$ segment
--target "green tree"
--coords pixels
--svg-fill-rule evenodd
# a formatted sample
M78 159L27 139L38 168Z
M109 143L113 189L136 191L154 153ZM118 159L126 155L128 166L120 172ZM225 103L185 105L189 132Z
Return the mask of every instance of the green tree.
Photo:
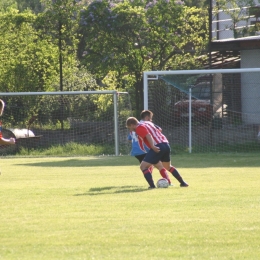
M7 9L12 7L13 8L17 8L17 4L16 0L1 0L0 5L0 12L3 12L7 10Z
M54 83L54 87L56 91L88 90L95 89L97 86L95 81L90 73L86 70L84 66L81 67L77 59L78 33L77 35L78 27L78 14L80 6L76 0L45 0L43 2L45 6L45 12L38 15L37 29L39 34L44 38L46 34L50 37L51 43L58 49L58 56L56 61L58 65L59 81ZM73 104L73 97L69 98L61 97L60 102L53 107L52 97L49 101L51 110L55 109L55 114L58 115L56 119L61 123L61 128L64 128L63 122L68 116L68 111L72 111L67 107ZM78 101L78 106L84 103L84 100Z
M2 9L2 11L6 10L11 7L17 9L21 12L26 11L24 10L28 9L34 12L34 13L38 13L42 11L43 11L44 7L41 3L41 0L1 0L0 5L0 12Z
M143 71L150 70L186 69L193 68L196 63L196 53L198 56L205 47L207 43L207 31L206 33L207 15L202 9L192 8L175 3L175 1L163 0L148 2L145 6L141 1L137 1L113 4L108 1L94 1L82 12L81 23L81 33L84 35L80 44L80 48L84 48L83 57L83 62L92 73L103 79L109 75L114 71L113 75L116 79L118 88L125 88L129 87L129 83L134 85L135 100L136 102L135 106L138 111L142 108L143 98Z
M21 12L27 9L29 9L35 13L38 13L43 11L44 7L41 3L41 0L16 0L17 4L18 10Z
M9 91L48 91L53 90L52 85L57 79L57 64L55 61L57 60L58 50L56 46L52 45L47 36L41 39L34 28L37 18L35 15L30 12L19 13L18 10L12 9L4 13L0 13L0 58L1 62L0 73L0 88L2 92Z
M183 3L187 6L191 7L195 7L200 8L209 6L209 1L214 1L212 0L183 0Z
M57 60L59 64L59 70L60 82L59 87L60 91L65 90L66 86L64 88L64 77L72 72L73 68L78 66L77 59L77 51L78 37L77 33L78 25L78 7L77 1L73 0L46 0L42 2L44 2L46 9L44 13L38 15L38 21L37 28L41 35L49 35L51 38L51 42L58 48L59 52L59 57Z

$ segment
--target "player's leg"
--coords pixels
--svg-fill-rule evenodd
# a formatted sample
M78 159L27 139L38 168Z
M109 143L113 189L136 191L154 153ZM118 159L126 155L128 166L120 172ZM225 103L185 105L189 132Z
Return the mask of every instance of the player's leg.
M171 157L170 159L171 152L169 144L168 147L169 145L169 150L168 152L163 155L165 156L161 159L162 161L162 163L165 169L166 169L179 181L180 185L180 187L188 187L189 185L184 181L182 177L178 171L175 167L171 165Z
M167 180L169 184L169 186L172 186L171 181L166 169L163 165L161 161L157 164L155 165L154 165L159 171L159 172L162 177L163 178L167 179Z
M172 186L171 181L168 174L166 169L162 163L161 158L164 158L166 153L167 155L169 152L169 148L166 144L162 143L157 145L160 149L160 154L159 152L160 159L160 163L159 161L158 165L155 165L158 169L162 177L168 180L169 185Z
M155 188L155 185L152 176L150 168L153 164L154 165L159 168L157 169L160 171L162 167L163 169L162 163L160 164L158 164L160 161L159 157L160 158L159 154L155 152L151 149L150 149L143 160L140 165L140 168L143 173L146 180L150 186L148 187L151 188Z
M161 178L167 179L167 180L169 184L169 186L172 186L171 181L166 169L164 167L161 161L160 161L155 165L154 165L159 171L161 176L163 177Z
M140 154L142 155L137 155L135 156L138 160L140 163L140 165L143 160L146 154ZM149 169L152 174L154 166L152 164L149 168Z
M183 179L179 172L175 167L171 165L171 162L163 162L164 167L179 181L180 185L180 187L187 187L189 186Z
M152 172L151 174L150 168L152 165L153 164L143 161L142 161L140 165L140 168L143 173L144 177L149 185L149 188L156 188L152 177Z
M168 148L169 150L168 146L162 143L163 144L157 144L158 148L159 146L160 151L159 153L155 153L156 155L157 160L160 159L156 165L155 163L155 166L159 171L162 177L168 180L169 185L171 186L171 181L168 174L166 169L164 167L161 161L161 158L163 158L165 153L168 153Z

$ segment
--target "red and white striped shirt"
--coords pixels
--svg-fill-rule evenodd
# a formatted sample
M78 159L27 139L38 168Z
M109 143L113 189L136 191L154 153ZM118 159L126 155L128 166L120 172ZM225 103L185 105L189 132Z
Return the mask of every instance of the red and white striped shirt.
M161 143L169 143L167 139L154 125L154 124L148 121L144 122L146 123L139 123L135 130L139 138L141 138L148 147L151 148L151 147L147 139L146 140L146 135L149 134L152 136L155 145Z

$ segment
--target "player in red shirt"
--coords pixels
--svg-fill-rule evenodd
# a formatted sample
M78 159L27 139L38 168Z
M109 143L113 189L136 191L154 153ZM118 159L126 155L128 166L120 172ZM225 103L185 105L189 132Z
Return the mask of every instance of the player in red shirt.
M161 173L162 172L167 173L162 163L163 161L167 167L168 164L170 169L171 166L170 153L171 152L168 140L151 122L140 123L135 117L129 117L126 122L127 128L131 131L135 131L140 139L141 138L144 142L150 149L141 163L140 168L142 171L146 180L150 186L149 187L150 189L155 188L155 185L152 176L151 172L149 170L150 165L155 165ZM186 187L189 185L183 181L180 175L181 181L181 187ZM176 169L173 170L177 171Z
M181 187L188 187L188 184L184 182L177 169L173 166L172 166L170 162L165 162L163 161L162 163L165 169L169 171L179 182ZM144 123L148 122L152 122L153 115L152 111L148 110L143 110L140 115L141 119L140 123L141 122L145 122ZM161 127L158 126L153 123L156 128L161 132L163 132L162 131Z
M2 133L2 123L0 120L0 145L8 145L15 144L15 139L13 138L7 139L3 138ZM5 105L4 101L0 99L0 116L2 116L4 109Z

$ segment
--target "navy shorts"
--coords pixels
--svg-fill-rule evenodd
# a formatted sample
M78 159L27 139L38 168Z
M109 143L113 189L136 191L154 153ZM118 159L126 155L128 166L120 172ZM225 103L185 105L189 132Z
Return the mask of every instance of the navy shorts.
M157 153L151 149L150 149L146 155L143 160L144 161L151 164L157 164L159 161L164 162L170 162L170 157L171 151L170 147L168 143L162 143L155 145L160 148L160 152Z

